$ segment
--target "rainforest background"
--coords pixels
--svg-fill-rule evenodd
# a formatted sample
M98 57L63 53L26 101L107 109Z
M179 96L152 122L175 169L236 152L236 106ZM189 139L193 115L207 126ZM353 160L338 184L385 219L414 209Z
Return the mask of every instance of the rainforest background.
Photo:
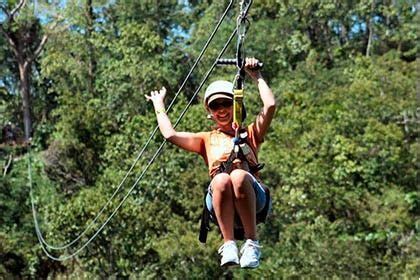
M168 90L167 102L171 102L229 1L192 0L144 1L71 0L65 1L32 1L2 0L0 6L0 123L2 127L0 156L0 279L31 278L35 279L90 278L188 279L375 278L417 279L420 275L419 238L419 120L419 5L417 1L387 0L338 1L334 0L255 0L249 12L250 27L245 40L246 55L256 57L264 62L263 74L274 92L279 106L259 157L267 165L262 171L262 179L272 190L273 212L269 220L259 228L263 254L261 267L256 270L225 270L219 267L217 249L222 240L214 225L206 245L201 245L197 239L204 192L209 181L204 161L199 157L167 144L136 186L132 187L161 143L163 138L157 133L112 200L82 237L66 250L49 250L53 256L64 257L75 252L98 230L129 190L134 189L116 214L91 243L74 258L61 262L50 260L42 250L36 235L32 216L28 167L29 152L24 142L25 130L32 135L32 184L39 225L45 240L52 245L68 244L87 228L118 187L157 124L152 105L143 96L164 85ZM168 114L174 123L187 104L235 26L239 4L236 0L234 6ZM212 126L202 105L203 89L178 125L178 130L195 131L209 130ZM249 124L262 106L255 85L246 79L245 96ZM236 70L230 67L217 67L205 84L220 78L233 80ZM223 57L235 57L235 39Z

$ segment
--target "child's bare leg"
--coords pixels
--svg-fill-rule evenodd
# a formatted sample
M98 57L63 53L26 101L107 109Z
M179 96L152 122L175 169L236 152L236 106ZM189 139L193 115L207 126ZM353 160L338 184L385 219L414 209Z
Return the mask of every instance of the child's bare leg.
M224 241L234 240L233 224L234 222L234 211L233 194L232 183L229 175L225 173L220 173L214 177L211 183L212 190L213 204L214 212L215 212L219 227L222 233Z
M252 185L253 183L253 179L246 171L239 169L234 169L230 175L234 192L234 204L237 212L241 220L242 224L244 228L245 238L250 239L256 240L257 236L256 229L256 201L255 192Z

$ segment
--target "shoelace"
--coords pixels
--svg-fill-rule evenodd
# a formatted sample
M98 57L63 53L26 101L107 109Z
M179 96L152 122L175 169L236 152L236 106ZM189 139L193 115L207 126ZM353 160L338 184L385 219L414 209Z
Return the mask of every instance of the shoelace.
M242 247L240 251L240 252L242 255L245 251L247 247L251 247L257 249L263 248L262 247L262 246L254 242L249 242L247 241Z

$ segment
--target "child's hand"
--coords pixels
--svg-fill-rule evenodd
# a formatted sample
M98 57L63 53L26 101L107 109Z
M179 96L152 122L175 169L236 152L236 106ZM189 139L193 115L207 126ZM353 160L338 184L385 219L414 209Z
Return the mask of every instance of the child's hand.
M167 88L163 87L158 91L158 90L151 91L150 95L145 95L148 101L152 101L154 105L159 104L163 104L164 99L166 95L166 89Z
M245 70L250 77L254 80L255 80L261 77L261 73L259 69L257 69L257 66L259 62L259 60L255 58L246 58L245 63Z

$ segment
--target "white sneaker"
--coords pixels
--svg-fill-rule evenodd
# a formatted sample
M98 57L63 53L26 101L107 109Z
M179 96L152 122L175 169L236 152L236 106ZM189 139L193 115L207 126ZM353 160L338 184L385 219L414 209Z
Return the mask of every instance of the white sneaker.
M241 253L240 266L243 268L257 268L259 265L259 260L261 255L260 248L263 246L260 246L258 241L250 240L252 239L247 239L246 241L241 248Z
M221 266L225 266L225 267L229 266L238 265L239 264L238 249L235 241L231 240L226 242L219 248L218 253L222 255L221 262Z

